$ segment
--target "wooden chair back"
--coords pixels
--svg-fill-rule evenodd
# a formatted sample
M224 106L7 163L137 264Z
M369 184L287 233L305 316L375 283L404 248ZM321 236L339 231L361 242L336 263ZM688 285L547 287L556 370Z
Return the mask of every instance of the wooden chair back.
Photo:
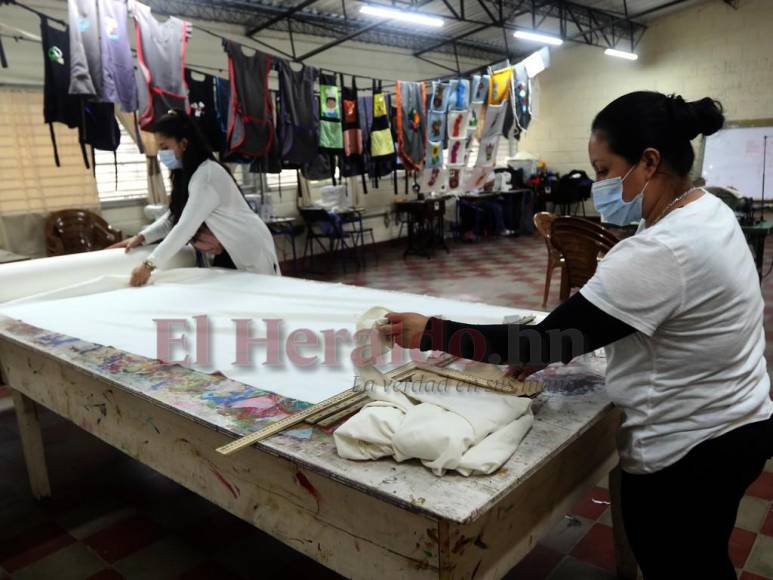
M47 219L45 226L45 233L47 256L53 256L101 250L123 239L122 232L112 227L100 216L88 210L76 209L68 209L51 213Z
M561 301L566 300L569 296L571 288L581 287L592 277L596 270L599 258L605 254L619 241L617 237L600 225L579 217L558 217L553 221L551 228L550 241L560 253L564 261L562 273L561 296Z

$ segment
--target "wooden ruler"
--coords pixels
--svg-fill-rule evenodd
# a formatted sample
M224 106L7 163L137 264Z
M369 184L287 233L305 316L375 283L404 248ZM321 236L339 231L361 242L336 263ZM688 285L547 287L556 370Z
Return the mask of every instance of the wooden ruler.
M341 404L361 395L362 393L352 390L348 390L322 401L305 409L274 422L263 428L229 443L216 449L217 452L224 455L228 455L250 446L255 443L300 423L304 421L309 417L319 414L323 410L333 407L341 408Z
M522 396L535 394L542 390L542 385L538 383L525 383L516 379L503 375L501 379L491 379L478 377L464 372L453 369L417 364L415 374L423 372L450 379L462 383L469 384L489 390Z

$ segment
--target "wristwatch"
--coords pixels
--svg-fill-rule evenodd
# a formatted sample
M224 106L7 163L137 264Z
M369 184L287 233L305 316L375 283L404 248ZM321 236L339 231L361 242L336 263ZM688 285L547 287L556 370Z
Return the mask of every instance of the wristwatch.
M154 271L157 267L154 261L150 259L144 259L143 264L150 272Z

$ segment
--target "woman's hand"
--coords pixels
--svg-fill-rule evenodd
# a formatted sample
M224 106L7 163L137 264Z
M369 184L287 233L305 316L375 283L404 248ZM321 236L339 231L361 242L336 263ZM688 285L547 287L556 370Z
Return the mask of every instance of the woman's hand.
M106 249L125 248L125 252L128 253L132 249L136 247L140 246L144 243L145 239L141 234L139 234L126 239L125 239L110 246Z
M192 243L193 243L194 248L202 252L217 255L221 254L223 251L223 246L210 230L204 226L197 234Z
M400 313L392 312L384 315L388 322L377 327L383 336L404 348L411 349L419 348L423 333L430 318L417 313Z
M545 368L548 365L531 365L527 366L523 365L514 365L509 367L506 376L514 378L519 381L524 381L531 375Z
M150 278L152 270L144 263L143 263L134 268L132 272L130 280L130 285L136 287L142 286L146 284Z

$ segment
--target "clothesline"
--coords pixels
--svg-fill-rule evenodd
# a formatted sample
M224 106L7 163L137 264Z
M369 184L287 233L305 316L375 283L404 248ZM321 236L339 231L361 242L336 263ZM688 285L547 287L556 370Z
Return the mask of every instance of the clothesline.
M67 23L46 13L21 3L16 0L0 0L0 4L6 4L15 6L35 14L42 18L46 18L67 27ZM395 82L370 76L353 74L324 67L319 69L325 72L329 72L338 75L348 75L356 78L380 82L382 83L382 88L389 88L395 86ZM237 41L203 27L199 25L191 23L191 27L199 31L220 39L233 41L252 49L257 50L256 46L251 46L241 41ZM258 39L250 38L249 41L254 42L285 57L295 62L301 63L302 62L285 51L270 45ZM198 64L185 65L192 69L196 68L205 69L221 72L225 72L224 68ZM359 90L371 90L370 87L364 87Z
M220 39L235 42L252 49L257 50L257 48L244 43L240 41L236 41L223 35L217 33L195 24L191 24L192 28L200 31ZM328 72L337 75L348 75L356 79L357 78L384 83L385 79L381 79L369 76L352 74L328 68L323 68L319 67L322 72ZM286 57L294 62L303 63L285 51L270 45L258 39L250 38L250 41L255 42ZM382 85L382 87L394 86L394 82L390 81ZM368 87L359 90L370 90Z

